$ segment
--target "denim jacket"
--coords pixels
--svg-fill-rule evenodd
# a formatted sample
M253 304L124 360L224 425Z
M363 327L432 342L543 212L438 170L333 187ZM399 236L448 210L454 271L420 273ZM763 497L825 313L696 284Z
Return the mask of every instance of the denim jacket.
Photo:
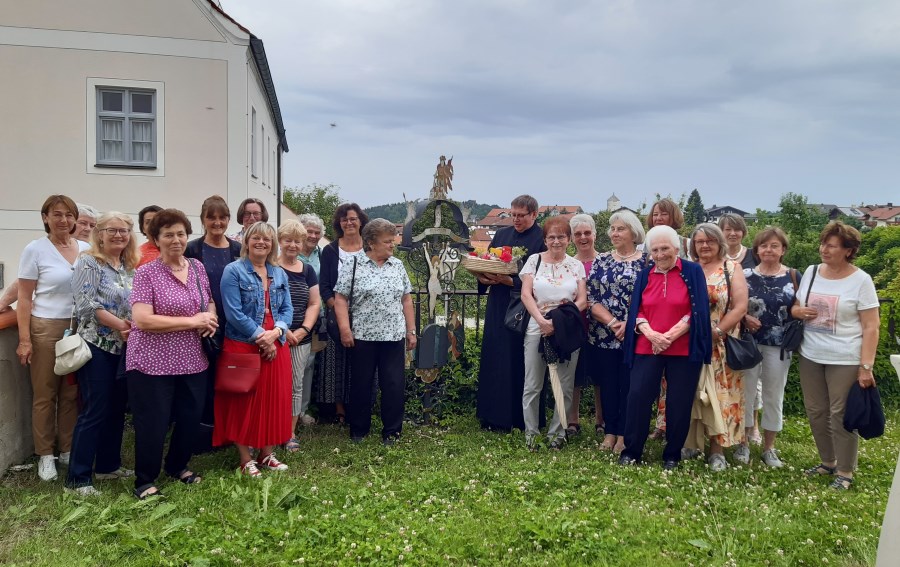
M225 336L230 339L243 342L253 343L264 330L262 324L265 312L265 297L263 283L248 259L244 258L235 261L225 267L221 282L221 294L226 316ZM285 330L279 341L284 344L288 328L293 316L293 309L290 297L287 277L282 268L267 263L266 268L270 283L269 291L272 314L276 327Z

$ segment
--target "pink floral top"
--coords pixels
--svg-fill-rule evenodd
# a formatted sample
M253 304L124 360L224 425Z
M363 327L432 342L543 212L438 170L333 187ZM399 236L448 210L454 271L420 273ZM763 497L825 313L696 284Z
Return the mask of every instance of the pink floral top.
M207 303L211 295L209 283L205 270L197 260L189 259L187 284L182 284L160 258L139 268L135 273L130 299L131 305L142 303L152 305L156 315L180 317L190 317L207 308ZM180 375L201 373L207 369L208 362L202 348L199 333L195 330L190 330L156 333L144 332L134 326L127 343L126 358L126 369L152 375ZM197 278L203 291L203 298L200 297Z

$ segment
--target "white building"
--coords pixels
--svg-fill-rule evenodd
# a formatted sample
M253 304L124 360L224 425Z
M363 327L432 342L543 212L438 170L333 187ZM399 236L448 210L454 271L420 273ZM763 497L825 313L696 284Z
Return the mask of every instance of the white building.
M0 259L5 287L16 277L19 255L26 243L44 234L39 210L47 195L61 193L101 210L119 210L137 216L138 210L150 204L181 209L191 217L195 236L201 232L198 216L202 200L215 193L225 197L232 211L232 231L238 231L237 206L248 196L265 201L273 223L280 217L281 157L288 149L281 114L262 42L210 0L81 0L77 2L0 0L0 231Z

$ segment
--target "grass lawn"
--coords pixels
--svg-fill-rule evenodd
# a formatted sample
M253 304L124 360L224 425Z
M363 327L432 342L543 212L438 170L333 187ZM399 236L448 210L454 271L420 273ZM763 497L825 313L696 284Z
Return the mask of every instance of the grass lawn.
M818 461L805 419L789 418L778 444L787 467L772 471L761 464L757 447L750 466L713 475L702 460L687 462L675 473L664 473L659 466L661 443L650 441L646 466L619 468L610 454L598 451L598 439L585 431L560 453L526 453L522 434L483 433L473 418L459 419L446 428L406 426L403 440L393 448L382 447L377 435L356 446L335 426L316 426L303 431L301 453L282 455L292 469L254 481L235 475L236 453L231 449L195 458L193 468L205 474L203 483L193 486L163 481L164 498L138 502L131 496L132 482L97 482L103 496L86 501L62 492L62 482L39 483L34 470L5 474L0 491L0 563L11 565L329 565L333 564L594 565L868 565L874 563L880 528L900 444L900 431L890 426L900 415L892 412L886 437L862 442L857 483L849 493L827 489L827 478L805 479L800 472Z

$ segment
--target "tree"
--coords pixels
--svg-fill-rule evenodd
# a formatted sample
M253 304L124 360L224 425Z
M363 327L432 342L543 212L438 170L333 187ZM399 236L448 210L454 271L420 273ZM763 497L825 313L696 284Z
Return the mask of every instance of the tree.
M684 210L685 224L689 226L695 226L706 221L706 212L698 190L695 188L690 194Z
M296 214L313 213L321 218L326 228L325 236L333 241L334 237L331 221L336 209L342 202L338 192L341 188L333 184L321 185L314 183L301 188L289 188L284 191L283 198L284 204Z

